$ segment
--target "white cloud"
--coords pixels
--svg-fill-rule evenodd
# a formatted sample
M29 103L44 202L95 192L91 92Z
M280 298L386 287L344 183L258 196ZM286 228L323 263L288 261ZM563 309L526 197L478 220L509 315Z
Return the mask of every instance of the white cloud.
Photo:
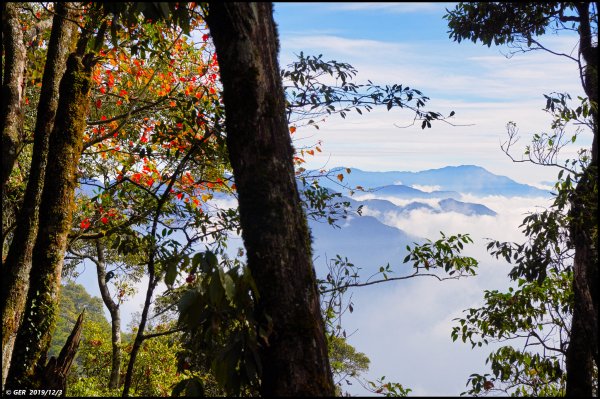
M317 131L313 128L298 129L296 137L311 136L314 142L323 139L323 152L307 160L310 167L348 165L371 170L419 170L450 165L475 164L525 183L534 184L540 181L552 181L558 170L526 164L513 164L500 150L500 144L506 140L506 122L515 121L523 137L513 154L518 159L534 133L550 130L551 117L541 110L545 104L544 94L554 91L566 91L575 96L581 94L581 85L575 64L570 60L539 51L515 55L509 59L499 53L498 49L449 42L444 38L438 41L416 42L394 42L378 40L353 39L332 35L300 35L282 38L282 59L292 59L291 51L302 49L307 53L323 53L325 58L348 62L360 71L355 82L364 83L368 78L379 84L401 83L423 91L430 98L428 109L448 114L452 111L456 111L452 126L439 122L434 124L432 129L421 130L419 123L412 127L401 129L395 127L410 124L413 116L410 111L376 109L361 116L352 114L343 120L337 116L329 118ZM569 53L574 41L571 37L548 37L548 47ZM577 144L563 149L563 159L573 158L581 145L591 145L591 135L584 134Z
M383 216L386 224L400 228L410 233L434 240L438 238L440 229L448 234L469 233L476 243L465 247L463 255L472 256L480 262L478 276L457 280L440 282L426 278L406 280L368 289L354 289L353 294L355 312L344 318L344 325L348 332L357 331L348 340L371 359L371 367L367 376L372 380L385 375L387 380L399 382L412 389L412 394L419 396L456 395L466 390L465 384L470 373L487 371L484 359L498 344L492 344L482 348L471 349L470 344L459 341L453 344L450 334L456 323L453 319L464 316L462 310L480 306L483 302L483 291L487 289L506 289L509 284L507 277L510 266L490 256L486 250L484 237L519 242L524 238L518 227L527 212L534 210L537 205L548 205L548 198L509 198L497 196L478 197L465 194L461 199L468 202L482 203L498 212L498 217L484 216L471 217L454 213L435 214L419 210L411 212L408 216L389 213ZM357 387L352 387L349 391L355 394L365 394ZM432 382L423 384L423 375ZM411 200L402 200L399 205Z
M337 3L331 7L336 10L363 11L381 11L389 13L395 13L399 14L403 13L426 12L434 12L439 10L441 5L442 7L446 4L440 3L423 3L413 2L391 3L367 2L363 3Z
M341 55L357 57L359 59L364 57L365 51L370 52L391 53L408 50L409 46L398 43L386 42L377 40L359 39L350 39L339 36L322 34L312 34L308 35L295 35L285 39L285 48L288 50L297 50L304 51L305 55L313 54L308 52L316 44L318 44L318 52L313 55L323 54L325 60L329 60L334 55ZM292 56L290 60L296 60ZM289 62L281 62L285 65ZM337 61L347 61L341 59Z
M538 197L531 198L527 197L511 197L493 196L481 197L463 194L460 201L482 204L497 212L497 216L482 215L474 216L468 216L454 212L434 213L426 210L416 209L407 214L387 213L382 221L386 224L400 229L417 236L433 239L438 237L440 230L448 234L465 233L470 233L472 237L482 243L485 238L491 238L508 241L519 241L523 239L523 235L517 228L521 223L526 214L540 206L549 206L549 199ZM426 202L433 206L435 200L436 206L438 200L432 199L400 199L386 198L400 206L415 201Z
M320 124L319 130L309 127L298 128L293 139L305 139L303 143L323 140L322 153L316 153L314 157L305 157L309 168L320 168L326 164L330 167L348 165L367 170L386 170L415 171L452 165L473 164L481 166L496 174L505 175L521 183L535 184L540 181L553 181L559 171L555 168L538 166L527 163L514 163L500 150L500 144L506 141L506 123L511 120L517 122L521 138L511 153L518 158L535 133L549 130L544 128L550 125L550 119L546 113L540 111L541 105L539 100L508 102L474 102L443 100L431 100L431 109L447 112L456 111L455 124L469 124L469 126L452 126L435 121L432 128L423 130L418 126L402 129L395 126L409 123L413 116L393 110L376 109L362 116L352 114L343 119L335 116ZM577 148L589 141L584 134L579 142L564 149L561 158L574 157Z
M411 187L418 190L426 192L430 192L437 191L441 190L441 186L437 185L422 185L412 184Z
M413 390L411 394L418 396L456 395L465 390L465 385L468 375L472 372L485 370L485 359L490 347L472 351L470 345L461 342L453 343L450 336L455 317L461 317L463 309L481 304L482 291L481 276L462 280L438 282L432 279L419 279L397 283L392 289L359 293L355 290L355 312L344 319L347 331L357 331L348 341L370 358L371 365L368 377L372 380L385 375L387 380L401 383ZM423 384L423 376L432 383ZM361 394L360 390L356 389L354 394Z
M504 56L495 48L479 48L475 50L469 44L457 45L443 39L417 42L397 42L378 40L349 38L338 35L319 35L298 33L288 37L282 37L282 65L294 60L293 53L301 50L306 53L324 54L324 59L334 59L350 63L359 70L359 79L369 79L383 84L401 83L420 89L426 93L443 91L457 97L466 95L494 99L502 98L517 99L524 96L539 95L548 91L566 91L580 93L582 89L574 62L565 58L539 51L526 54L518 54L509 59ZM576 43L572 38L561 38L556 46L562 49L569 43Z

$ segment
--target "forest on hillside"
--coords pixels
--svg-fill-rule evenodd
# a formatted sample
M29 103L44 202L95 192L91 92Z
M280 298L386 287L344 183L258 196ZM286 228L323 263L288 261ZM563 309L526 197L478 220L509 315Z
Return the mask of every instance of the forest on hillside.
M351 184L352 168L312 170L305 161L322 151L321 141L295 143L297 129L318 129L327 120L379 109L411 115L406 122L427 131L441 124L453 124L454 111L432 109L427 93L398 81L383 85L356 81L357 69L347 63L301 52L291 65L278 65L279 39L271 3L104 2L18 3L2 3L2 370L3 396L23 391L58 396L344 396L352 382L379 396L410 396L411 388L402 381L364 378L370 358L349 343L342 315L353 312L351 292L373 284L399 284L418 277L440 280L469 278L478 274L479 261L464 252L474 242L468 232L441 235L407 245L404 260L411 273L398 275L387 265L367 277L341 254L331 259L326 278L315 273L310 221L335 229L362 213L362 206L339 191L368 194L372 188ZM450 41L471 41L488 47L509 44L517 52L542 51L571 59L585 96L553 92L545 95L544 110L552 119L518 157L513 155L518 136L517 124L509 123L502 150L514 161L559 168L550 206L525 216L520 227L526 238L523 242L488 241L487 252L510 265L508 291L482 291L482 306L467 309L449 333L452 340L480 347L495 343L482 370L465 376L466 395L598 396L598 232L597 209L598 56L597 3L541 3L456 3L446 13ZM559 54L541 44L540 36L566 33L578 35L576 55ZM82 264L92 268L101 298L93 297L72 279L82 273ZM124 326L122 308L138 289L145 293L141 311ZM582 146L574 158L558 162L564 146L579 143L582 137L590 137L591 146ZM444 205L455 210L495 213L484 206L445 199ZM231 237L242 237L244 247L232 252Z

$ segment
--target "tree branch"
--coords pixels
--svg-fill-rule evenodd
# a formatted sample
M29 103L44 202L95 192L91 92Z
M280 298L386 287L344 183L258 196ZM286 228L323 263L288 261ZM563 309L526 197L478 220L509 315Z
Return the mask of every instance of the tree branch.
M372 282L358 283L349 283L339 287L329 288L331 289L320 290L320 294L328 293L329 292L338 291L349 288L354 287L360 287L372 285L390 281L403 280L415 277L433 277L439 280L437 281L451 280L455 280L461 277L468 277L468 275L460 275L449 277L441 277L435 274L428 273L422 274L417 272L410 275L403 276L371 281Z

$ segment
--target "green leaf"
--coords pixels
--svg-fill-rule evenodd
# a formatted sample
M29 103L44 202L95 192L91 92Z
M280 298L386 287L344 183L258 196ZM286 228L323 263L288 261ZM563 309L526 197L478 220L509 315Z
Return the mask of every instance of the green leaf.
M222 284L220 278L213 274L211 277L210 282L208 288L208 296L211 303L216 306L220 305L223 299L225 292Z
M178 273L177 267L178 265L178 261L176 260L172 260L168 263L165 278L165 283L168 287L172 287L174 283Z
M180 315L180 317L187 313L190 308L196 300L198 293L196 290L189 290L183 294L178 303L178 308Z
M212 251L208 250L205 253L205 258L208 264L211 268L216 268L218 265L218 261L217 257Z
M221 280L223 287L224 287L226 296L228 300L232 301L234 300L235 292L235 286L234 282L232 278L229 274L222 273L220 269L221 275Z
M197 253L193 256L192 261L192 267L195 269L200 265L204 257L204 254L202 253Z

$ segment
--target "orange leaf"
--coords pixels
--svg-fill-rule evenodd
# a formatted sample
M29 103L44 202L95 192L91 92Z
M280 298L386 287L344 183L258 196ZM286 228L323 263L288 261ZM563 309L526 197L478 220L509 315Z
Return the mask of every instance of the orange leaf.
M291 134L295 133L296 129L297 128L293 126L289 128Z
M341 182L342 182L344 177L343 174L342 175L341 173L337 175L337 179Z

